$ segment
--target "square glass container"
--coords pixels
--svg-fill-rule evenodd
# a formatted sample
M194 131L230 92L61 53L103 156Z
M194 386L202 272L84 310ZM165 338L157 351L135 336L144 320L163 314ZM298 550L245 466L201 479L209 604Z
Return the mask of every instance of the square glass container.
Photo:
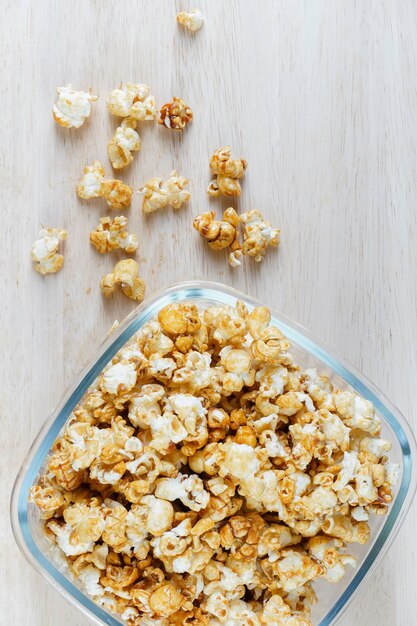
M34 442L15 481L11 503L11 515L14 534L22 553L38 572L68 600L91 618L94 623L115 626L122 623L116 617L97 605L83 591L71 575L57 549L44 535L38 507L28 503L28 493L46 463L54 442L65 427L71 413L106 365L140 327L156 316L161 308L172 302L191 302L202 308L220 303L234 305L237 299L242 300L250 309L262 303L221 284L204 282L184 282L165 289L148 299L133 311L106 340L92 360L65 392L59 405L49 418ZM396 535L412 501L417 482L416 463L416 443L410 428L402 414L361 374L314 339L304 329L271 310L272 317L271 324L279 327L291 342L297 362L304 368L316 367L320 373L325 373L339 389L352 389L373 403L383 425L381 434L393 444L389 459L400 465L399 481L394 490L394 498L387 515L373 517L371 524L371 541L363 546L349 546L349 551L358 558L357 568L349 569L344 579L335 585L321 580L314 585L319 601L313 608L312 619L314 626L331 626L336 622L366 580L370 577Z

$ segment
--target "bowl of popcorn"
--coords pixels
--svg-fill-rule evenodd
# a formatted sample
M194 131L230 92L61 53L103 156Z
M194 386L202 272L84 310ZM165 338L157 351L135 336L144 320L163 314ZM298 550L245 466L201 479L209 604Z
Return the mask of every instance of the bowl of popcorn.
M12 522L16 538L25 557L54 587L98 624L137 626L329 626L335 622L380 561L403 521L416 488L415 441L406 420L365 378L310 337L304 330L251 298L215 283L184 283L165 289L141 304L107 339L96 356L68 390L33 445L16 481L12 499Z

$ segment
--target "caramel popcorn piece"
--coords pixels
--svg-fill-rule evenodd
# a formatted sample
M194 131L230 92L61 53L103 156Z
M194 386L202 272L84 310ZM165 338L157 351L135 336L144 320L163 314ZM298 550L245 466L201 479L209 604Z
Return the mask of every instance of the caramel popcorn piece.
M356 563L347 546L367 543L371 537L372 516L387 513L400 472L398 465L388 461L391 443L380 437L381 423L371 403L351 390L339 390L327 374L298 366L289 342L278 327L271 326L271 312L261 305L249 311L243 302L199 307L192 300L168 303L130 338L103 370L77 407L54 446L45 471L30 491L30 506L38 506L46 534L65 558L70 571L87 594L129 626L163 624L281 626L312 626L309 609L316 601L313 583L338 583ZM134 291L138 264L125 259L103 281L103 288L111 293L117 286ZM222 246L227 234L220 233L218 246Z
M99 161L95 161L92 165L84 167L83 175L76 189L78 196L84 199L88 199L101 197L106 199L107 203L110 208L119 210L129 208L133 192L132 188L121 181L115 179L105 180L105 175L103 167Z
M141 143L139 135L136 131L137 121L133 118L125 118L117 129L113 138L107 147L108 156L114 169L121 169L130 164L133 160L133 156L132 152L140 151Z
M253 257L259 263L263 258L268 247L277 247L280 240L280 231L271 227L270 222L265 222L261 213L255 209L241 215L241 221L243 225L243 240L242 250L243 254Z
M56 88L58 96L53 108L53 116L55 120L60 126L68 128L80 128L84 123L86 119L90 116L92 108L91 103L97 100L98 96L93 95L89 92L85 92L73 90L71 85Z
M90 232L90 241L99 253L103 254L118 249L122 249L127 253L134 253L138 247L138 242L136 234L129 234L126 229L128 224L128 219L124 216L117 216L112 221L110 217L100 218L100 223L96 230Z
M231 159L231 146L225 146L215 151L210 161L210 166L211 172L217 176L209 185L207 190L210 196L217 197L221 195L230 196L239 196L241 193L241 187L239 181L244 175L247 165L246 161L242 159Z
M33 243L31 254L35 270L43 275L57 272L63 267L64 261L63 255L58 253L59 245L60 241L66 240L67 236L67 231L53 228L42 228L39 233L40 238Z
M145 287L144 281L138 277L139 270L137 262L131 259L127 259L118 262L115 266L112 273L105 275L100 282L100 286L102 291L105 296L109 296L115 291L117 286L119 286L123 293L128 297L138 302L142 301L144 297Z
M141 84L126 83L124 88L122 84L118 89L113 90L108 97L107 102L107 108L111 114L121 117L130 118L139 121L147 121L156 119L157 114L157 110L154 96L150 93L150 89L147 85Z
M182 26L188 30L192 32L198 31L203 25L205 19L203 13L197 9L193 9L188 12L185 11L178 13L176 18L178 23Z
M188 181L184 176L179 176L175 170L172 170L167 180L160 178L151 178L143 187L139 189L139 192L144 194L142 209L143 213L147 214L166 207L170 206L175 209L181 208L184 203L189 201L191 193L185 188L188 186Z
M189 124L193 119L193 113L190 107L180 98L173 97L172 101L165 104L161 107L157 121L162 125L169 129L179 131L183 131L187 124Z
M239 217L233 208L230 207L224 212L222 220L215 220L215 211L209 211L198 216L194 219L193 224L194 228L199 232L201 236L207 239L209 247L216 250L230 248L229 259L229 263L234 267L241 265L240 258L242 253L239 241L237 228L239 223Z

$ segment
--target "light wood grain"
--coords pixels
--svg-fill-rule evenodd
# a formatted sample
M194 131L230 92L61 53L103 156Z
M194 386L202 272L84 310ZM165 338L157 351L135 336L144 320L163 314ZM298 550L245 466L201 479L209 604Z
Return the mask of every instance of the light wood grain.
M123 179L137 187L149 177L166 175L173 166L190 179L191 206L175 213L167 211L143 220L137 195L129 212L130 226L140 236L139 262L149 293L178 280L203 278L221 281L251 293L307 327L370 377L412 421L416 407L417 325L417 211L416 207L417 5L413 0L358 1L198 0L207 20L203 30L193 36L177 28L175 12L189 5L171 0L16 0L3 2L0 26L1 90L1 260L3 291L1 321L1 406L0 625L85 626L90 623L59 597L25 562L14 545L8 518L8 502L12 482L30 444L68 383L98 346L115 318L122 319L135 305L121 296L104 302L98 287L100 277L110 269L114 257L98 255L88 243L88 232L106 212L101 202L79 203L74 187L85 163L100 158L110 172L105 148L116 122L106 113L105 98L110 89L127 80L151 84L159 104L178 94L193 106L196 121L182 137L150 124L141 126L142 149ZM234 272L222 256L209 252L190 225L196 212L229 204L207 199L208 159L214 149L227 143L249 163L239 208L260 208L283 231L280 251L270 254L260 266L248 263ZM340 621L340 625L416 626L417 604L415 597L417 516L414 507L390 552L367 587ZM93 87L101 96L88 123L81 130L68 132L55 126L50 113L56 86L70 82L80 88ZM69 231L63 272L44 278L32 271L29 250L41 224L64 227Z

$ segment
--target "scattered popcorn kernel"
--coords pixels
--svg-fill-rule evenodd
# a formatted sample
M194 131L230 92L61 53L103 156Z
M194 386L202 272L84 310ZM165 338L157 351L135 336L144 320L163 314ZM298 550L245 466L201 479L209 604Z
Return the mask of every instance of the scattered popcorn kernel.
M182 131L186 126L189 123L193 120L193 113L190 107L180 98L173 97L172 101L164 104L160 110L158 120L157 118L158 123L171 130Z
M122 249L127 253L134 253L138 247L138 242L136 234L129 234L126 229L129 220L124 216L117 216L112 221L110 217L100 218L100 223L96 230L90 232L90 241L99 253L103 254L118 249Z
M105 175L103 167L99 161L95 161L93 165L84 167L83 176L76 188L78 196L84 199L88 199L101 197L105 198L110 208L115 209L124 209L130 206L133 190L131 187L116 179L109 180L105 180Z
M99 97L87 92L73 90L71 85L57 88L58 96L53 108L53 116L56 122L61 126L68 128L80 128L84 123L86 119L90 116L92 107L91 103L96 101Z
M133 190L130 186L118 180L114 179L112 180L104 180L102 188L102 194L111 209L120 210L130 207Z
M243 236L244 240L242 249L243 254L254 257L255 261L260 262L263 258L268 247L277 247L280 240L280 231L271 227L269 223L264 221L262 214L255 209L241 215L241 221L243 225Z
M102 187L104 180L105 173L102 165L100 161L96 161L90 166L86 166L83 172L83 176L77 187L77 192L78 196L84 199L88 199L100 197L102 196Z
M177 14L177 22L188 30L194 32L198 30L203 26L205 18L201 11L197 9L193 9L188 12L184 11Z
M244 175L248 163L242 159L231 159L231 146L225 146L215 151L210 161L210 166L211 172L217 176L209 185L207 190L210 196L216 197L221 195L230 196L239 196L241 193L241 187L239 181Z
M184 203L188 202L191 194L186 188L188 185L188 181L184 176L179 176L175 170L172 170L168 179L154 178L150 179L143 187L139 189L139 192L144 194L142 209L143 213L147 214L162 208L170 206L175 209L181 208Z
M210 161L210 168L213 174L226 176L234 179L238 179L243 177L247 164L246 160L240 159L231 159L231 146L225 146L215 151Z
M230 264L234 267L241 264L239 260L241 247L238 238L237 227L239 223L239 217L233 208L229 208L224 212L222 220L215 220L215 211L209 211L198 216L194 219L193 226L208 242L209 247L216 250L230 248L229 260Z
M119 117L132 118L138 121L156 120L157 110L154 96L150 94L150 89L147 85L139 84L127 83L125 87L121 85L119 89L113 90L108 97L107 102L107 107L110 113Z
M391 443L380 436L381 424L372 404L351 390L340 390L327 374L298 366L289 341L271 322L271 312L264 306L248 307L242 302L199 306L191 299L170 302L136 332L104 368L77 407L52 448L45 471L29 491L30 506L37 506L49 541L54 543L83 591L129 626L177 625L220 626L311 626L310 609L317 600L312 586L338 583L356 563L348 544L366 544L371 538L372 516L387 513L401 469L389 460ZM103 291L135 290L137 263L126 258L102 282ZM232 212L229 224L237 223Z
M63 267L64 261L63 255L58 253L59 243L67 238L67 231L53 228L42 228L39 233L40 238L33 243L31 254L35 270L43 275L57 272Z
M132 152L140 151L141 143L139 135L136 131L137 121L133 118L125 118L117 129L113 138L107 148L108 155L114 169L121 169L127 166L133 161L133 157Z
M102 291L105 296L111 295L115 290L118 285L124 294L130 298L140 303L144 298L145 284L143 280L138 277L138 272L139 271L137 262L132 259L127 259L118 262L115 266L112 273L105 275L100 282L100 286Z

